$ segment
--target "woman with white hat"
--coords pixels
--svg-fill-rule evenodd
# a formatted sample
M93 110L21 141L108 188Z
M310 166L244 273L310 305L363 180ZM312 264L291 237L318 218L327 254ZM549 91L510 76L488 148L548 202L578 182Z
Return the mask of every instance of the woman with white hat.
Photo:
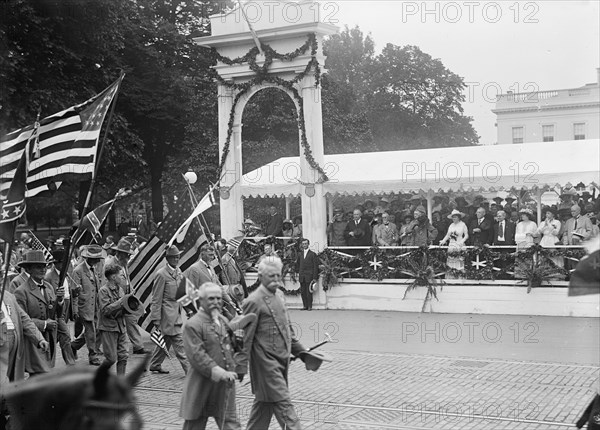
M449 242L447 264L450 268L458 270L464 270L464 257L456 254L464 249L466 240L468 239L468 229L466 225L461 219L466 215L455 208L448 217L452 222L448 229L446 236L440 241L440 246L448 242ZM455 279L459 277L448 274L446 276L447 279Z
M519 211L521 221L516 225L515 234L515 240L517 247L517 251L532 246L534 242L534 237L537 233L537 224L532 220L533 216L533 211L528 208L524 208Z

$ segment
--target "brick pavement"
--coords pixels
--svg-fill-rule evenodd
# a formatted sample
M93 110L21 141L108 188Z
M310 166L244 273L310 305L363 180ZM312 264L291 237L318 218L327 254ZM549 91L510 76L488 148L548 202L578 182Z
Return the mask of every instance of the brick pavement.
M484 427L488 429L558 429L570 427L593 394L593 381L598 375L598 368L593 366L534 362L523 362L496 360L469 360L435 356L402 354L374 354L336 350L334 363L325 363L318 372L307 372L299 362L291 365L290 384L293 401L306 429L332 430L385 429L472 429ZM172 372L168 375L146 374L135 392L148 430L181 428L182 421L177 417L183 374L177 360L165 362L165 367ZM249 386L238 385L238 409L242 424L246 422L252 399ZM273 419L271 429L279 428ZM210 429L218 428L212 423ZM140 360L135 356L131 361Z

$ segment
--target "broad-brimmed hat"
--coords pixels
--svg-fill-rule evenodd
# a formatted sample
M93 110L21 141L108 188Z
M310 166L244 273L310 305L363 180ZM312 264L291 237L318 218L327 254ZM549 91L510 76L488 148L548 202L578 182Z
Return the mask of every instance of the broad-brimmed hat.
M106 250L110 249L114 246L114 242L106 242L102 245L102 249Z
M529 215L531 217L533 217L533 211L531 209L527 208L521 208L523 209L519 210L519 214L524 214L522 213Z
M313 293L317 290L318 284L319 283L315 280L314 280L310 283L309 288L309 292L311 293Z
M344 212L342 208L335 208L333 212L334 214L338 214L339 213L343 214Z
M380 203L381 202L389 203L389 200L385 197L381 197L380 199Z
M466 216L465 213L462 212L456 209L455 209L446 217L449 219L450 219L454 216L458 216L462 218Z
M244 299L244 292L243 288L241 284L232 284L234 285L229 285L228 290L229 291L227 291L229 295L235 298L240 302Z
M287 224L286 223L293 225L293 223L291 219L285 219L283 222L283 224Z
M416 200L420 201L424 199L419 195L413 195L410 199L411 201Z
M320 367L323 362L332 362L333 358L330 355L323 352L312 350L314 351L303 351L299 353L299 357L302 359L305 364L306 369L309 370L316 371Z
M92 244L93 245L89 245L85 246L83 250L81 255L83 258L87 258L100 259L104 258L105 254L101 246L100 245Z
M551 207L545 207L542 209L542 213L545 215L547 212L551 212L554 216L556 218L558 214L557 210Z
M166 252L165 257L172 257L179 256L183 253L174 245L173 245L169 247Z
M239 315L235 317L230 321L228 323L229 327L234 331L241 329L245 329L249 325L253 323L258 319L255 313L249 313L244 315Z
M16 264L20 267L32 265L41 265L39 264L45 265L54 262L54 258L49 261L47 260L42 250L30 250L23 254L23 260Z
M500 197L494 197L492 200L498 205L502 204L501 203L504 199Z
M123 299L123 306L124 310L128 313L135 314L139 312L141 307L141 303L139 299L131 293L126 295L125 295Z
M132 250L132 245L129 241L125 240L121 239L123 240L119 240L118 244L115 246L111 246L111 249L116 250L114 251L126 253L132 255L135 253Z

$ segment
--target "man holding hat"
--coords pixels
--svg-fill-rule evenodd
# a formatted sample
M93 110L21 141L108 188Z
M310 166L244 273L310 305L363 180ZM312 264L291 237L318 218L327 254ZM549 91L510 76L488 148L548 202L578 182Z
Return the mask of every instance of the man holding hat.
M183 331L183 342L186 354L190 359L191 368L185 378L180 410L180 414L185 420L183 430L204 430L209 417L213 417L220 429L241 430L236 411L236 392L235 383L236 379L242 380L246 371L245 366L237 366L234 358L235 348L233 330L229 328L227 319L222 316L222 291L219 285L207 281L199 288L200 304L200 311L188 320ZM249 324L253 319L245 317Z
M288 386L288 375L290 355L299 356L305 349L295 336L283 298L283 293L278 289L281 285L283 262L277 257L265 257L258 266L258 276L260 285L243 303L244 315L255 314L257 318L256 324L252 324L246 331L244 338L244 349L238 356L241 369L245 369L249 359L252 391L255 397L246 430L263 430L267 429L274 414L282 429L293 430L301 429L300 421L292 404Z
M167 264L157 271L153 282L151 310L150 317L154 326L159 328L165 340L167 350L171 345L185 373L187 373L189 365L185 353L182 337L182 328L183 322L181 314L181 305L176 299L178 287L184 277L178 266L181 253L175 245L168 247L165 257ZM150 371L168 375L168 370L163 369L161 365L167 355L163 349L157 345L153 352L150 363Z
M114 244L111 248L115 253L115 255L107 257L106 264L118 264L122 269L125 282L123 285L123 294L132 294L130 278L128 271L128 263L133 253L131 242L121 239L116 246ZM127 312L124 316L128 336L133 348L133 354L145 354L148 352L144 347L142 339L141 329L138 323L139 314L135 312L131 313Z
M296 265L296 271L298 274L300 285L301 296L303 304L303 310L312 310L313 294L312 286L317 283L319 275L319 259L315 253L309 249L310 240L306 238L302 238L302 250L298 254Z
M16 289L14 295L19 305L29 316L49 344L49 353L38 350L39 345L28 341L25 345L25 371L31 375L48 372L55 364L57 337L57 315L61 313L59 307L63 305L63 290L59 289L56 294L53 288L44 278L48 262L42 250L30 250L25 253L19 265L24 269L28 276L27 282Z
M98 314L97 295L102 283L102 277L97 273L98 267L104 259L103 249L98 245L88 245L83 248L81 255L83 261L77 265L73 271L73 277L75 285L81 290L77 299L73 301L73 317L75 321L79 320L83 326L83 333L76 338L71 344L74 351L79 350L85 342L88 349L89 363L93 365L100 365L100 348L101 340L98 328Z
M571 218L566 221L562 239L564 245L578 245L585 240L586 240L591 236L592 226L591 222L589 218L581 215L581 207L576 204L571 206Z

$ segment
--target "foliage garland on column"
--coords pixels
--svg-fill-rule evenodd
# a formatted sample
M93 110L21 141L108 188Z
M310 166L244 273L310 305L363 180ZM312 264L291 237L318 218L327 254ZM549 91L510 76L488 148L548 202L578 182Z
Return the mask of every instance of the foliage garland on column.
M229 118L226 138L221 156L221 160L218 171L218 178L221 178L225 163L229 153L236 107L241 97L249 91L252 87L266 83L270 83L289 90L292 94L298 106L297 121L300 134L300 139L305 158L311 167L319 173L318 184L329 180L327 174L314 158L310 145L306 136L306 128L302 97L295 86L314 68L316 89L320 84L321 72L319 63L316 57L318 45L316 34L311 33L304 44L292 52L280 54L267 44L260 44L265 56L265 60L262 66L257 65L258 47L253 47L243 56L232 59L222 56L215 48L211 48L210 53L214 64L218 61L228 65L247 63L256 76L248 82L237 84L229 82L222 78L214 68L210 69L213 78L222 85L237 92L232 105ZM311 58L303 71L290 80L286 80L279 77L269 75L269 69L274 59L282 61L290 61L307 52L311 48Z

